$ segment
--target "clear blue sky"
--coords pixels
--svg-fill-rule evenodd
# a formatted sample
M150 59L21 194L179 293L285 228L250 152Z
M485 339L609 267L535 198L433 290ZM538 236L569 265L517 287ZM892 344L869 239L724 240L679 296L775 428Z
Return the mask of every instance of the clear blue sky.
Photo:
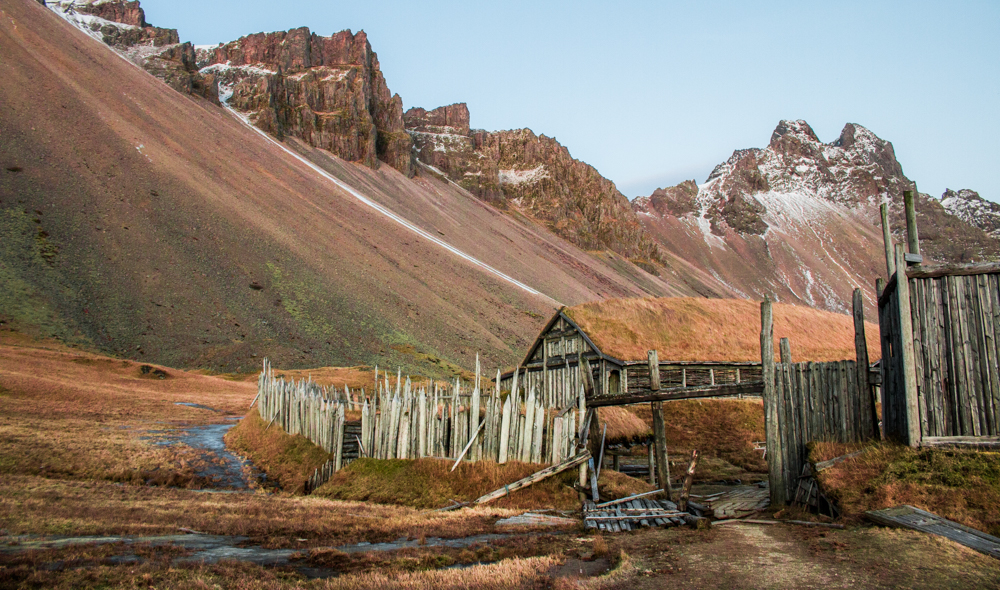
M405 109L468 102L473 127L491 130L527 127L558 139L577 158L592 164L630 199L690 178L701 181L736 148L764 147L779 119L806 119L824 142L834 141L846 122L860 123L893 144L906 174L925 192L939 197L945 188L971 188L992 201L1000 198L1000 1L906 2L721 2L494 2L373 2L221 0L141 0L150 23L179 29L181 39L203 44L233 40L245 34L306 26L323 36L345 29L366 30L391 90L401 95Z

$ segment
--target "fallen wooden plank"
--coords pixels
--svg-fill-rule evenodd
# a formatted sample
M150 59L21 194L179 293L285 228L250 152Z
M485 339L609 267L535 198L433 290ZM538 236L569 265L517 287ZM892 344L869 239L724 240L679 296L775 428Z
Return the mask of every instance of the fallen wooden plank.
M953 436L949 437L923 437L920 443L921 447L957 447L980 448L1000 448L1000 436Z
M474 504L482 504L499 498L507 495L511 492L526 487L569 469L584 463L591 459L591 455L589 451L585 450L584 451L556 465L550 466L524 478L496 490L477 499Z
M577 526L580 522L574 519L532 513L526 513L519 515L499 520L494 524L497 526Z
M908 505L902 505L897 507L880 510L869 511L865 513L868 518L880 524L888 526L907 528L945 537L966 546L996 558L1000 558L1000 538L982 532Z
M815 464L814 471L817 472L824 470L838 463L861 454L866 450L862 449L857 451Z
M655 494L658 494L662 492L662 490L654 490L652 491L646 492L629 496L615 500L608 501L600 504L596 504L597 509L598 508L610 506L615 504L627 502L636 499Z

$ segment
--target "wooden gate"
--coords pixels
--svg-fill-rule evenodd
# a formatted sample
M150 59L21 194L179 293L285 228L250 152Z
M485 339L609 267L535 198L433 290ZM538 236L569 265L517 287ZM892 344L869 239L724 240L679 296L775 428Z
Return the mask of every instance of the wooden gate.
M787 338L781 338L781 362L776 364L774 360L771 302L765 301L761 304L762 317L761 346L764 371L764 394L766 445L771 501L772 505L784 504L793 497L802 470L807 461L807 443L812 441L859 442L879 437L878 417L869 373L859 290L855 294L855 325L860 337L856 339L858 360L793 363L790 343Z

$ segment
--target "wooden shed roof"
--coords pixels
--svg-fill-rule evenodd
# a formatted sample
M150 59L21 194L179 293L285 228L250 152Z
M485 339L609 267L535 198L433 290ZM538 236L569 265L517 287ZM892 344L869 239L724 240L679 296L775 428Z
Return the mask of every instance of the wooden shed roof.
M649 349L657 349L660 361L760 362L760 302L751 300L692 298L633 298L629 299L608 299L561 309L604 354L625 361L645 361ZM784 336L790 339L793 362L855 359L853 317L846 315L776 302L773 307L775 343ZM874 362L881 357L878 325L866 321L866 336L870 360Z

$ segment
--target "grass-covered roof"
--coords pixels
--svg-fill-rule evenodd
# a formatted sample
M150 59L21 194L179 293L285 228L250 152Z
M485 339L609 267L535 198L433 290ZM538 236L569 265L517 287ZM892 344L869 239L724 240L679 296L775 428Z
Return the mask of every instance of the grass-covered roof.
M605 354L626 361L646 360L648 350L655 349L661 361L712 361L729 362L760 361L760 301L733 299L680 298L634 298L630 299L608 299L567 308L563 310ZM775 352L780 338L789 337L793 362L855 359L853 317L846 315L786 304L777 303L773 305ZM877 325L866 321L866 335L871 363L880 358L879 330Z

